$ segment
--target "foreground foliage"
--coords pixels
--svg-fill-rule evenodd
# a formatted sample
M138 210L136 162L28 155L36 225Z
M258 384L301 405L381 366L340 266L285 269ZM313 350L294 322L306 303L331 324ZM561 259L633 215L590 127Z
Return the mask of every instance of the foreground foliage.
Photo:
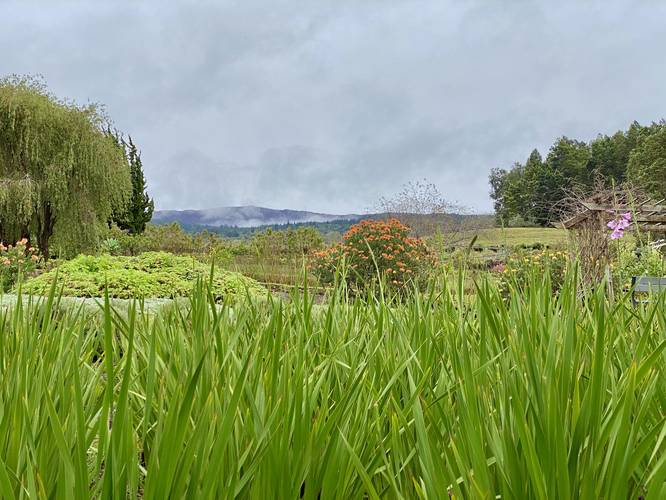
M533 277L533 284L504 304L498 290L489 284L480 285L475 296L462 301L456 289L415 296L394 308L382 300L348 301L336 293L325 306L315 306L306 293L289 301L216 306L202 288L191 295L188 309L173 308L154 317L132 310L126 315L115 313L107 304L97 317L59 308L52 298L42 304L24 304L0 313L0 488L1 497L131 498L444 498L496 498L663 498L666 493L666 353L666 305L663 298L644 309L631 309L626 298L611 304L600 289L581 302L571 275L555 299L549 283Z
M57 279L64 295L78 297L102 297L106 290L112 298L164 298L186 296L192 291L197 280L210 277L211 267L190 257L178 256L164 252L147 252L133 257L103 255L99 256L80 256L64 263L55 269L26 281L21 288L25 293L47 294ZM246 293L261 293L266 291L253 280L236 273L216 270L213 274L211 284L211 292L217 301L228 296L240 296Z

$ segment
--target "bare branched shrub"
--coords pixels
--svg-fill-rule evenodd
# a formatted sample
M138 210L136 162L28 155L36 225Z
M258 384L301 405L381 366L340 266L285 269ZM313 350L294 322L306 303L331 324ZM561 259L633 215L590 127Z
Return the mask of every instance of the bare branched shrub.
M563 200L556 209L561 221L568 221L572 224L569 229L571 257L578 261L580 266L582 283L586 286L593 286L598 284L605 278L611 281L610 265L613 255L613 249L611 245L610 233L607 223L623 211L629 210L642 195L633 186L625 185L618 187L608 187L601 181L597 181L592 189L572 189ZM590 210L589 206L606 207L606 210Z
M461 205L446 199L434 184L425 180L410 182L403 186L402 190L393 196L380 198L376 210L389 218L394 218L411 228L413 235L420 237L430 236L436 234L446 234L449 241L453 240L464 231L478 228L473 225L483 219L470 216L469 211Z
M594 213L591 217L570 231L573 257L577 259L580 265L582 281L585 285L592 286L601 282L605 276L610 277L608 271L612 258L612 254L607 229L605 225L606 221L601 213Z

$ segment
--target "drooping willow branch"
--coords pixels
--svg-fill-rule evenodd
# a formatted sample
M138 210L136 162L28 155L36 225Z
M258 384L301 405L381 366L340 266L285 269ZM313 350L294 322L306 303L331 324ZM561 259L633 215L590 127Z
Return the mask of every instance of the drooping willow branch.
M107 221L113 211L124 205L131 190L129 168L123 152L105 131L106 118L101 108L93 104L81 106L57 98L48 92L42 82L33 78L10 77L0 81L0 240L10 241L22 235L35 236L43 253L48 254L51 237L57 237L60 246L70 253L81 250L94 241L102 224Z

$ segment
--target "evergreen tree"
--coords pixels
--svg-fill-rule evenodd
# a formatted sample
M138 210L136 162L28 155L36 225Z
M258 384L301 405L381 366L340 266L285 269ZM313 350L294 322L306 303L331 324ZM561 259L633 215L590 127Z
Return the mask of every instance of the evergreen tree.
M154 202L149 196L146 190L147 187L142 167L141 156L130 135L127 142L116 134L116 141L121 144L125 152L129 166L131 177L132 189L129 201L125 209L118 213L113 217L113 221L117 224L119 228L126 230L133 234L139 234L145 231L146 224L151 221L154 210Z
M558 204L563 198L564 192L562 186L566 184L564 176L547 162L543 162L533 171L530 185L532 186L532 201L529 220L537 224L544 226L548 225L557 219L557 212Z
M666 198L666 123L652 125L650 135L644 138L641 144L631 152L627 174L629 179L645 189L649 194L658 199Z
M551 147L547 156L546 161L551 169L562 177L565 184L561 186L563 191L576 185L591 185L593 179L588 167L588 162L590 158L590 147L584 142L567 138L568 137L560 137Z
M612 136L601 135L592 141L590 149L590 159L588 164L588 168L595 179L600 177L608 184L618 184L624 181L625 177L628 160L631 149L628 145L628 140L626 136L623 132L618 132Z

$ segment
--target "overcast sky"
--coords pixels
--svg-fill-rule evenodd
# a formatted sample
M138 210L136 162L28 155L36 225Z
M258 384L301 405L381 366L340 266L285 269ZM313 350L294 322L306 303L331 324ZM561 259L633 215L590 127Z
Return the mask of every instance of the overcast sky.
M349 0L318 1L254 0L207 2L130 1L126 2L0 2L0 74L41 74L54 93L80 102L102 102L118 128L132 135L142 150L146 177L158 208L184 209L246 204L342 213L357 212L373 206L379 197L398 191L405 182L427 178L447 197L479 211L491 211L487 180L489 169L524 160L535 146L545 153L555 138L564 135L587 140L625 127L634 120L646 123L666 117L666 4L662 2L395 1Z

